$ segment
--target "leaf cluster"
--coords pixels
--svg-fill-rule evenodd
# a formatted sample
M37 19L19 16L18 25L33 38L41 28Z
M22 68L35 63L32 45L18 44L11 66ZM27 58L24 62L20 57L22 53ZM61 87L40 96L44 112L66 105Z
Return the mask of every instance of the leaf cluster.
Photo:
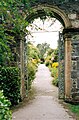
M28 84L28 89L30 89L31 87L32 82L34 80L35 77L35 74L37 69L37 65L39 61L39 51L38 48L34 46L33 44L29 42L26 44L27 52L26 54L27 54L28 59L27 59L27 65L26 64L27 72L26 72L26 76L28 77L26 79L28 79L28 83L26 83L26 89L27 89L27 84ZM27 81L26 82L27 82Z
M4 66L4 63L7 64L4 62L9 61L11 61L12 56L11 52L12 54L11 48L13 44L16 44L19 38L23 40L24 40L26 33L27 32L29 32L26 29L26 25L27 27L28 23L25 19L25 18L28 13L30 8L30 4L29 0L7 0L9 1L5 0L1 0L0 3L0 65L3 66ZM6 58L6 61L5 60Z
M11 104L4 96L2 91L0 91L0 120L11 120L12 119L12 115L10 109L9 111L9 107Z
M10 99L11 104L14 105L18 104L18 103L20 99L20 83L19 72L18 68L12 67L0 67L0 90L3 90L4 96L8 98L9 101Z

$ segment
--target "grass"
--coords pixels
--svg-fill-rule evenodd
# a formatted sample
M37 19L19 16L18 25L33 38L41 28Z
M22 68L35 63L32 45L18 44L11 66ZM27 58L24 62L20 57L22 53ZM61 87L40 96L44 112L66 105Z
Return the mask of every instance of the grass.
M77 118L77 120L79 120L79 105L75 105L69 104L68 105L69 110L75 114Z
M73 105L69 104L69 107L72 112L77 114L79 117L79 105Z

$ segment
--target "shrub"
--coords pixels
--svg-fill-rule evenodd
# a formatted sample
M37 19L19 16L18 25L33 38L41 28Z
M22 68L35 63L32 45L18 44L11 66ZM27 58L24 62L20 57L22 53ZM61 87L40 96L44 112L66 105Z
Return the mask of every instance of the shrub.
M46 61L45 64L47 66L49 66L49 61Z
M28 81L28 89L32 88L31 87L32 81L34 80L36 71L36 65L34 65L30 60L30 63L29 61L27 65L27 69ZM27 84L25 85L27 86ZM27 89L27 87L25 88Z
M10 100L12 105L14 105L18 104L18 103L20 99L20 83L19 72L18 68L14 67L0 67L0 89L3 90L4 96L8 98L8 100Z
M52 78L53 77L58 78L58 69L56 68L52 68L51 73Z
M52 81L52 84L58 87L58 78L54 78Z
M51 60L46 60L45 63L46 67L47 66L51 65Z
M0 92L0 120L11 120L12 119L12 115L10 109L9 111L9 106L12 104L3 96L3 92L1 90Z
M58 86L58 68L52 68L51 72L51 76L54 77L52 81L52 84L55 84L53 85Z

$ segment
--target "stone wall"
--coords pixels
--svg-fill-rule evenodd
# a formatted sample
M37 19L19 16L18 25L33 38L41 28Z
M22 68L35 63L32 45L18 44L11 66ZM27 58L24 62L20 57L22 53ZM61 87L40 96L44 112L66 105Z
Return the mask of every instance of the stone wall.
M71 41L72 39L72 45L71 58L72 62L71 65L72 63L71 74L72 86L71 91L71 95L73 100L79 100L79 36L77 32L77 35L74 35L73 33L72 37Z
M65 44L63 39L62 39L64 35L60 38L59 45L59 51L60 49L59 56L60 57L59 60L60 67L59 70L59 98L64 98L65 96L69 99L72 98L74 100L78 100L79 102L79 37L78 32L73 31L73 27L75 31L76 28L79 28L79 0L35 0L36 2L31 1L31 7L32 7L36 6L34 7L38 8L38 5L51 5L52 10L51 11L54 15L53 17L57 18L62 24L64 21L64 29L68 29L64 34L68 35L66 36L65 37ZM43 12L44 7L43 9L42 7L39 9L37 9L36 13L38 12L38 14L36 14L35 13L35 16L31 15L32 14L28 15L28 20L29 18L31 22L33 17L35 20L35 18L39 17L39 16L39 11ZM25 48L20 48L21 58L20 58L22 70L23 70L24 70L24 63L21 63L24 61L23 49ZM24 92L22 89L23 88L24 90L24 81L23 83L24 79L23 77L22 84L23 84L21 89L22 95ZM22 71L22 76L24 77L24 72ZM68 25L70 24L67 25L68 22L72 24ZM55 8L52 8L52 6L55 6ZM64 44L65 46L67 48L64 48ZM65 72L64 73L64 68L65 68ZM43 15L45 14L41 14L41 16ZM65 18L68 17L68 19ZM62 19L63 21L63 22L61 21ZM23 45L19 46L22 47L22 46ZM50 6L49 9L50 11ZM65 54L65 58L64 56ZM65 63L65 67L64 66ZM47 10L48 12L48 9Z

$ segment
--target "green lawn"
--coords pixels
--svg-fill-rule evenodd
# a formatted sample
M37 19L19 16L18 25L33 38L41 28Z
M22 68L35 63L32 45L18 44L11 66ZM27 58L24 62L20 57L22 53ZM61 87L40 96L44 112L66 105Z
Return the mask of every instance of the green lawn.
M75 113L76 117L77 115L77 120L79 120L79 105L76 105L68 104L69 109L74 113Z

